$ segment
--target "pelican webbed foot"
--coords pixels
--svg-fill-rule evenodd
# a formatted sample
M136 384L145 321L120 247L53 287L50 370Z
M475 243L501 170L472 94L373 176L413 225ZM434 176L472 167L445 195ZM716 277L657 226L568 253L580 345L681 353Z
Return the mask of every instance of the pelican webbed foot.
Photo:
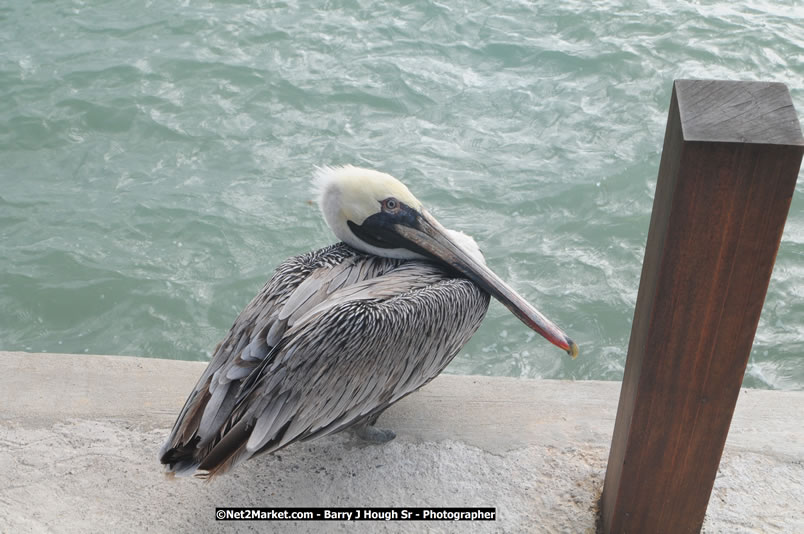
M367 442L379 444L388 442L394 439L396 435L393 431L386 429L380 429L368 423L353 426L353 432L361 439Z

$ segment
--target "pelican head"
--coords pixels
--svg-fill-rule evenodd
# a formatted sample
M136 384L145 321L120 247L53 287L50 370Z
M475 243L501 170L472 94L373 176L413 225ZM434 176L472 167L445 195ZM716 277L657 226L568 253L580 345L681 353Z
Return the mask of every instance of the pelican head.
M324 167L317 170L315 182L319 205L326 221L337 237L354 248L375 255L393 258L434 260L464 275L501 302L529 327L575 358L579 348L562 330L537 310L487 267L474 241L464 234L446 229L424 209L422 203L399 181L386 173L350 166L337 167Z

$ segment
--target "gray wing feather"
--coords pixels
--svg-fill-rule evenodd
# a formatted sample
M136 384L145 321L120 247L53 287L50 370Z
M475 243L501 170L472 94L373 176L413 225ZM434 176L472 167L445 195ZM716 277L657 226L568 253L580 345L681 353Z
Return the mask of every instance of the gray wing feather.
M311 309L286 332L278 349L284 356L275 358L273 364L238 404L227 427L245 421L253 428L239 461L258 453L276 450L290 443L337 431L363 420L417 389L438 375L477 329L487 309L489 297L468 280L452 278L437 266L421 262L408 262L376 278L337 290L326 301ZM287 373L281 383L271 380L272 375L283 370ZM298 399L292 405L286 401L292 393ZM276 416L283 408L284 417Z
M274 351L288 327L288 322L320 302L324 297L355 276L350 273L358 270L357 276L376 276L400 263L400 260L384 260L365 255L340 242L320 250L288 259L279 266L272 277L238 317L226 337L216 348L209 364L191 393L179 415L171 433L160 451L160 457L164 463L199 463L194 459L204 448L215 444L220 438L221 427L231 415L233 407L239 399L242 386L249 382L249 378ZM354 269L355 264L368 263L368 269ZM337 279L329 280L326 275L338 275Z
M231 404L223 400L235 397L241 381L254 370L278 343L286 328L286 322L277 319L285 304L300 284L315 270L324 269L361 254L342 243L289 259L279 265L272 277L238 317L226 337L216 348L209 364L191 393L179 415L171 433L160 451L160 458L164 461L185 454L189 448L195 449L197 444L192 440L199 440L207 444L216 439L216 425L220 420L218 412L224 413L224 420L232 411L221 409ZM223 389L212 402L212 398L219 389ZM237 387L228 387L233 381Z
M160 455L175 471L197 467L217 474L254 455L278 449L290 443L338 431L374 415L437 376L478 328L488 308L489 296L467 280L455 278L433 263L385 259L361 254L341 244L324 250L337 257L323 260L303 256L287 261L240 316L191 395Z

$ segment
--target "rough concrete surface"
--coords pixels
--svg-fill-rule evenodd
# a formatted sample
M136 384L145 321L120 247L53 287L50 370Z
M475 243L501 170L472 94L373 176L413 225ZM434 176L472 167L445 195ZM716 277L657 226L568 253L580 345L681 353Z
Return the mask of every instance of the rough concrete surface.
M601 492L620 384L607 382L573 382L484 377L441 376L424 389L395 405L380 420L379 425L396 430L398 438L383 446L367 446L345 433L287 447L275 455L261 456L209 484L193 478L167 480L162 473L155 456L185 398L205 365L201 363L113 356L67 355L0 352L0 532L451 532L594 532L596 502ZM804 411L804 393L742 390L704 525L706 533L804 532L804 443L801 422ZM215 522L214 507L227 506L496 506L496 522L280 522Z

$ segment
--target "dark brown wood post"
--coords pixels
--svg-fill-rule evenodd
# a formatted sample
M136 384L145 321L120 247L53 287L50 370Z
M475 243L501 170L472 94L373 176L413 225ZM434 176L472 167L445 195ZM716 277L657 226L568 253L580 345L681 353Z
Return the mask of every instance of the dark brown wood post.
M781 83L677 80L674 84L625 371L601 503L603 531L607 533L678 533L700 531L734 410L804 152L804 139L787 87Z

